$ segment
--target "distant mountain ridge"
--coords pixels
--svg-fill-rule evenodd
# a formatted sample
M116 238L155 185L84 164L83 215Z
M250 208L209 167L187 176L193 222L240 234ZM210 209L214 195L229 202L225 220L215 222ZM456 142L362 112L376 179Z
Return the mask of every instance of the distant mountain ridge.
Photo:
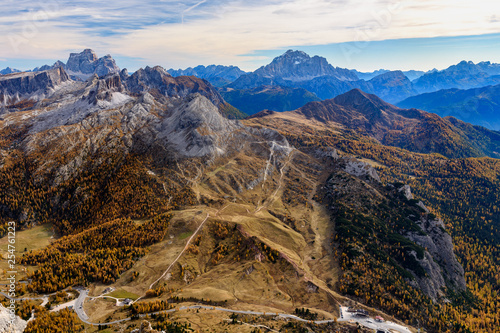
M254 114L265 109L270 109L276 111L290 111L298 108L311 101L319 101L320 99L314 94L302 88L294 88L278 86L261 86L254 88L237 90L231 89L223 89L219 90L224 99L242 111L249 115Z
M500 65L486 61L475 63L471 61L462 61L443 70L419 71L390 71L383 69L367 73L332 66L324 57L316 56L312 57L302 51L289 50L274 59L268 64L248 74L237 67L216 65L190 67L186 69L169 69L167 72L174 77L193 76L206 80L219 89L219 93L223 95L240 108L251 114L267 109L277 111L287 111L292 110L312 101L330 99L354 89L360 89L365 92L376 95L390 103L396 104L423 93L432 92L444 89L475 89L500 84ZM424 98L433 98L438 95L419 97L416 105L444 116L449 115L497 130L495 90L489 90L487 98L472 98L469 93L456 95L456 101L449 105L443 101L425 102ZM66 63L58 61L53 64L34 68L32 72L39 72L62 67L72 80L85 81L95 75L99 77L119 73L123 81L130 76L126 69L122 72L110 55L99 58L93 50L86 49L79 53L71 53ZM0 72L3 76L20 71L9 67ZM233 108L229 111L237 118L243 117L242 113ZM460 102L460 96L466 98L467 102ZM481 111L475 109L479 102Z
M481 62L476 64L471 61L461 61L460 63L451 66L446 69L425 74L413 82L415 89L420 93L432 92L444 89L458 88L459 89L469 89L498 84L500 83L500 64L493 64L489 62Z
M220 87L226 85L234 81L246 73L246 72L235 66L210 65L205 67L205 66L200 65L193 68L191 67L183 70L181 69L176 70L174 69L169 69L168 71L171 75L175 77L182 76L195 76L200 78L205 79L210 82L213 86Z
M426 93L408 98L396 104L401 107L412 107L435 113L442 117L452 116L469 123L486 127L495 130L500 130L500 85L484 87L464 90L453 88L430 93Z
M355 72L347 69L332 66L325 58L317 56L312 57L301 51L288 50L286 53L273 59L271 63L258 69L251 73L242 76L227 87L234 89L248 89L266 85L271 85L305 89L313 93L321 99L328 99L356 88L382 96L390 102L396 102L416 94L409 79L407 79L401 71L384 71L367 81L359 79Z
M15 73L20 72L21 72L20 70L11 68L12 67L7 67L7 68L0 70L0 74L2 75Z
M353 71L359 78L360 79L365 80L369 80L377 76L391 71L392 70L382 69L376 70L372 72L361 72L354 69L350 71ZM423 71L413 70L410 70L406 71L402 71L405 76L411 81L418 79L418 78L427 73L432 72L432 71L425 72Z

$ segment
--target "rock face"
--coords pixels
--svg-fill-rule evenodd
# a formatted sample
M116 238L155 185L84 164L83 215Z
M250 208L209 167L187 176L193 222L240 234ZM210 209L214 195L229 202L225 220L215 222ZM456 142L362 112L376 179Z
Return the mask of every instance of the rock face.
M451 237L445 230L443 221L439 219L422 218L418 223L425 235L417 233L410 233L405 236L426 249L425 258L421 260L417 258L417 260L425 270L428 276L424 277L416 277L419 287L428 295L435 300L439 297L443 295L443 289L448 285L457 290L466 290L466 284L464 274L464 269L458 261L453 251L453 245Z
M0 104L5 105L14 104L18 102L23 98L37 100L44 98L52 90L58 86L66 82L71 81L66 72L61 67L41 72L27 72L5 75L0 77Z
M27 323L27 321L22 320L20 317L16 316L14 322L12 326L10 324L10 317L9 312L1 303L0 306L0 332L22 333L26 327Z
M190 157L199 157L207 155L219 155L223 154L233 131L241 126L236 122L226 119L219 113L217 108L206 98L197 92L189 97L175 108L169 117L165 118L161 124L158 135L158 139L164 140L183 156Z
M147 66L146 68L137 70L134 74L127 78L125 83L128 90L133 93L141 93L148 92L157 97L185 97L192 93L199 93L209 99L214 105L219 106L224 103L222 96L207 81L193 77L180 77L174 78L163 68L159 66L151 67Z
M376 170L372 166L367 163L358 160L353 158L343 158L345 162L344 170L348 173L354 176L368 180L380 182L380 178Z
M87 49L80 53L71 53L65 67L69 74L84 80L88 79L91 75L96 74L100 77L112 73L119 73L120 70L113 59L109 54L99 59L94 51L90 49Z
M116 95L113 93L121 93L125 91L125 88L122 83L121 78L119 74L110 75L103 78L99 78L96 73L92 79L93 88L89 90L87 97L90 103L96 104L100 101L106 101L111 102Z
M403 194L406 198L408 200L414 199L412 192L411 194L411 189L409 185L405 184L407 185L402 186L398 191L403 193Z
M456 290L465 290L466 286L464 275L464 269L458 261L454 253L454 248L451 237L445 230L445 225L441 219L432 217L426 214L421 217L416 223L421 228L422 232L406 232L405 237L426 249L423 258L419 258L413 251L416 260L426 272L426 276L421 276L414 274L418 287L426 294L434 300L444 295L444 291L446 287L450 287ZM414 199L410 186L406 184L400 187L398 190L408 201ZM427 213L430 212L421 201L417 205Z
M71 53L68 60L66 65L67 69L72 71L85 73L89 74L94 72L95 66L95 62L99 59L94 51L90 49L87 49L80 53Z

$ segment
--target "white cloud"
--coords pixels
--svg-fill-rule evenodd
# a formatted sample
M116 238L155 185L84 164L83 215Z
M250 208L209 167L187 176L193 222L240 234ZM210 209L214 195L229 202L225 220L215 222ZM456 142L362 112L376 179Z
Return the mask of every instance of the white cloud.
M252 59L251 52L303 45L319 45L339 42L424 37L471 35L499 32L498 20L492 13L500 12L499 3L495 0L462 1L442 0L417 0L397 1L375 0L310 0L252 1L232 0L152 1L145 3L137 0L111 1L105 2L94 0L72 2L67 0L54 0L45 4L50 10L33 6L33 12L8 11L0 15L0 28L5 31L0 38L0 57L60 58L68 52L91 47L101 54L108 53L121 56L142 57L148 64L164 64L176 67L184 67L189 65L214 63L233 64ZM34 19L33 14L44 10L50 19ZM31 1L19 0L19 8L29 8Z
M256 6L238 4L225 6L223 15L207 19L187 20L185 24L173 24L151 27L128 34L123 41L113 42L113 49L121 53L137 56L144 55L146 49L151 62L164 62L165 57L181 66L196 63L211 63L216 59L223 63L232 63L243 60L240 56L256 51L303 45L317 45L350 41L378 40L420 37L450 36L480 34L498 32L498 26L488 23L493 8L499 8L498 2L486 0L473 3L444 0L423 1L419 0L398 2L364 1L341 1L309 0L307 1L285 1L276 4Z

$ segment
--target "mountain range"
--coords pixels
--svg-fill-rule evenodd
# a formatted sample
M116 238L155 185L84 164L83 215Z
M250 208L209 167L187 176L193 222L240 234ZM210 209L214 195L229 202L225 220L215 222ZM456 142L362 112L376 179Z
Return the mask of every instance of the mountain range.
M365 93L357 88L333 99L316 102L311 102L296 110L281 114L265 110L250 117L255 118L272 116L276 117L301 116L334 126L341 126L343 130L352 130L358 138L368 137L386 146L395 146L411 151L423 153L437 153L452 158L488 156L496 158L500 158L500 133L488 130L479 126L473 126L454 118L442 118L434 114L415 109L401 109L385 102L377 96Z
M208 81L213 85L217 87L221 87L226 85L234 81L246 73L237 67L235 66L225 66L219 65L201 66L202 65L192 68L174 70L169 68L168 72L174 77L181 76L195 76L204 79Z
M500 130L500 85L489 86L465 90L459 89L445 89L435 92L423 94L411 97L400 102L396 105L403 107L413 107L435 113L442 117L446 117L451 116L473 124L496 130Z
M383 69L368 73L331 66L325 58L317 56L312 57L301 51L288 50L269 64L249 73L243 71L237 67L216 65L191 67L177 70L171 69L167 70L173 77L186 76L194 76L208 81L219 90L220 94L243 112L231 111L235 117L243 117L243 113L253 114L265 109L277 111L289 111L304 105L310 101L330 99L353 89L360 89L368 93L374 94L391 103L398 103L411 97L430 92L436 92L443 89L458 89L463 90L480 88L500 83L500 65L489 62L474 63L470 61L462 61L443 70L421 71L391 71ZM71 54L66 64L60 61L51 66L47 65L31 70L37 72L62 66L73 80L86 80L95 73L99 76L121 72L111 55L100 58L89 48L82 52ZM479 111L468 108L469 104L473 108L477 103L459 103L451 107L465 112L452 111L448 112L439 110L443 105L433 109L430 104L428 111L437 112L442 116L452 115L460 119L497 130L494 114L495 107L487 99L483 99L484 104ZM5 68L0 73L8 74L20 71L10 68ZM483 117L478 114L476 122L469 114L490 113ZM416 107L426 109L421 102Z
M112 73L118 73L120 70L116 64L114 59L109 55L99 58L93 50L89 49L86 49L79 53L71 53L66 64L58 60L52 65L46 65L34 68L34 69L27 72L40 72L61 67L65 69L72 79L85 81L94 74L102 76ZM19 70L8 67L0 71L0 74L9 74L23 72Z
M248 115L257 113L265 109L269 109L277 111L288 111L296 109L311 101L319 101L320 99L314 94L302 88L293 88L281 86L266 85L254 88L244 89L237 89L227 88L219 89L219 91L226 101Z
M355 70L351 70L357 75L358 79L369 80L381 74L383 74L391 71L389 70L384 69L380 69L372 72L362 72ZM419 78L428 72L427 72L415 70L410 70L408 71L403 71L403 74L411 81L413 81ZM430 71L429 72L430 72L437 71L435 68L434 70Z
M16 224L16 241L26 248L17 252L18 280L18 316L27 321L26 332L68 330L77 331L101 329L126 332L151 327L150 331L174 330L181 333L199 330L238 332L264 328L292 332L326 331L361 332L396 324L399 331L458 332L493 332L498 326L498 286L500 230L498 203L500 199L500 132L410 107L396 106L374 94L352 85L357 84L392 97L416 93L413 83L400 71L382 73L367 81L359 80L352 71L332 67L322 58L291 51L255 72L242 75L229 85L216 88L209 81L195 76L174 76L160 66L142 68L132 73L115 67L111 57L98 58L92 51L71 54L67 64L35 72L10 73L0 76L0 236L6 243L11 222ZM348 307L366 310L370 317L380 316L386 323L380 324L368 317L355 326L348 318ZM263 110L245 118L232 104L242 100L241 108L256 101ZM301 85L323 92L349 90L324 100ZM0 283L8 284L7 260L0 262ZM74 311L57 309L60 304L74 304ZM241 88L255 79L254 87ZM6 258L9 252L2 248L0 254ZM283 113L263 106L272 105Z
M441 71L436 71L425 74L413 82L415 88L419 93L432 92L440 90L453 88L466 89L476 88L500 83L500 64L493 64L489 62L482 62L475 64L470 61L463 61L456 65L453 65Z
M423 92L432 91L453 87L458 88L468 88L482 86L498 82L498 65L487 62L483 62L476 65L471 62L464 62L441 71L433 70L426 73L417 71L393 71L381 70L371 73L362 73L331 66L325 58L316 56L311 58L305 52L288 50L285 54L276 58L268 65L262 67L251 73L242 75L227 87L231 89L234 96L236 90L242 91L239 94L243 100L248 100L252 96L245 96L248 89L272 85L293 88L301 88L311 92L321 99L329 99L353 89L358 88L369 93L375 94L390 102L395 103ZM288 109L282 105L276 107L278 111ZM233 100L236 105L239 101ZM357 76L362 76L362 80Z

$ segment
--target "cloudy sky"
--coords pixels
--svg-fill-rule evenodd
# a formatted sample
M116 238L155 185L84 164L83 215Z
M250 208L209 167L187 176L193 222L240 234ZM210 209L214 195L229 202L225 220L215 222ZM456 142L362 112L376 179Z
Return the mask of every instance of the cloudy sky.
M39 1L17 0L2 0L2 11L0 15L0 69L8 66L26 69L60 60L66 61L69 53L92 47L100 56L111 53L119 65L133 70L146 65L161 65L167 68L183 68L200 64L207 65L211 64L236 65L246 70L253 70L290 48L324 56L335 66L353 68L366 71L380 68L393 69L422 69L443 68L463 60L500 62L500 5L498 0L395 0L207 0L177 1L167 0L145 1L135 0L85 0L49 0Z

